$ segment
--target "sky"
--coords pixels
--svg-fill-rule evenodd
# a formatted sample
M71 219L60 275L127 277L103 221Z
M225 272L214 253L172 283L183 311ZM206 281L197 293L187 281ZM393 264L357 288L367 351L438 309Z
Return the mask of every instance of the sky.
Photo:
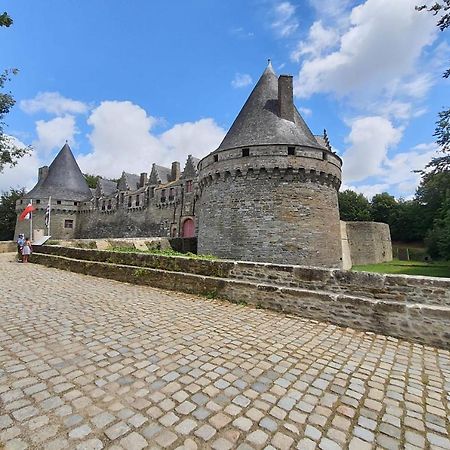
M31 188L37 182L37 167L50 164L67 139L83 172L117 179L123 171L134 173L150 172L152 163L170 166L172 161L180 161L183 167L189 153L200 158L217 148L271 58L276 74L294 75L294 102L314 134L322 134L326 128L333 149L344 159L342 189L350 188L369 196L382 192L407 199L412 197L420 179L417 173L438 151L433 136L437 112L450 104L450 80L441 77L450 59L449 33L438 31L435 15L415 11L416 0L175 0L169 3L144 0L0 0L0 12L7 11L15 22L11 28L0 28L0 68L18 68L19 72L7 86L17 103L6 119L8 136L34 149L13 168L6 168L0 176L0 191L21 187Z

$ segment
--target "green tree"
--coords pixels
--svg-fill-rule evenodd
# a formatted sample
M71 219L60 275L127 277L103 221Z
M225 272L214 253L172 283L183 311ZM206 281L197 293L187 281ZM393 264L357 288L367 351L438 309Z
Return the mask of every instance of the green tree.
M0 199L0 240L12 240L14 236L17 215L15 209L17 200L23 197L25 193L25 188L23 188L18 190L11 188L9 192L3 192Z
M0 74L0 174L6 165L12 166L16 164L18 159L20 158L30 151L30 147L18 147L4 132L5 123L4 120L5 115L8 114L16 102L10 92L2 92L6 82L10 80L11 75L17 74L17 69L9 69ZM13 22L10 16L5 12L0 15L0 27L7 27L11 26Z
M439 112L434 135L437 143L445 155L434 158L426 167L435 172L441 172L450 169L450 154L445 154L450 152L450 109L447 108ZM435 15L439 15L439 19L437 25L442 32L450 26L450 0L443 0L435 2L432 6L423 5L415 7L419 11L425 10L431 12ZM443 74L444 78L450 78L450 67Z
M12 25L13 23L13 21L11 17L5 12L1 14L0 15L0 26L8 27Z
M381 222L386 223L390 225L394 222L398 213L398 204L396 199L391 195L384 191L383 193L375 195L372 199L371 203L372 213L372 219L377 222Z
M340 216L341 220L346 221L371 221L371 206L369 201L363 194L359 194L349 189L338 193L339 206Z
M430 255L434 257L450 260L450 188L440 209L439 210L437 218L434 220L433 227L429 232L425 241L427 245Z
M98 179L101 178L97 175L87 174L88 173L84 174L83 174L89 187L95 189L97 185Z

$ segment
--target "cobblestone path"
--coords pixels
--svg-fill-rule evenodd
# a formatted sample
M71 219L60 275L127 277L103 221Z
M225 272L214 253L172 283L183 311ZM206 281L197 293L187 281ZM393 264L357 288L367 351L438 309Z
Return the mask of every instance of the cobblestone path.
M142 449L146 448L279 449L396 449L437 448L449 449L450 352L369 333L364 333L220 301L152 289L50 269L35 265L14 263L10 255L0 255L0 441L6 449Z

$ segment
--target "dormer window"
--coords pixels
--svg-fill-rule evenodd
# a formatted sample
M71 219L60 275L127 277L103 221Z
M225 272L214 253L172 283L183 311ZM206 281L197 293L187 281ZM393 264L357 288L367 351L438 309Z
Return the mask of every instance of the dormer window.
M218 155L216 155L218 154L214 155L214 162L218 162Z
M242 151L242 157L248 157L249 155L249 148L243 148Z

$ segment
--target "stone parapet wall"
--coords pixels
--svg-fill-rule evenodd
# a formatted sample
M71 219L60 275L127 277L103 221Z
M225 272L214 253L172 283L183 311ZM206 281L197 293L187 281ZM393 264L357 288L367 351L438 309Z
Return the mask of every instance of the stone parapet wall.
M57 268L134 283L143 284L160 288L223 298L235 302L243 302L317 320L398 337L413 341L445 348L450 348L450 279L440 279L402 275L387 275L295 266L227 261L216 261L144 254L135 254L44 246L33 255L33 261Z
M13 241L0 241L0 253L6 253L13 252L17 251L17 244Z
M399 303L446 307L450 309L450 279L418 276L383 274L364 272L357 272L297 266L237 262L228 276L232 278L254 282L271 283L281 286L300 288L314 291L325 290L337 293L377 300L383 300Z
M368 281L379 288L380 279L372 278L372 274L353 274L354 278L331 276L330 271L319 269L310 269L298 267L297 277L311 284L316 283L316 288L334 278L332 285L342 283L344 287L343 291L335 290L306 289L297 287L288 287L276 282L274 274L283 272L290 273L289 266L265 267L270 270L265 280L251 281L252 274L248 272L245 279L226 278L236 269L251 270L251 265L239 262L190 260L182 258L173 258L184 260L173 262L171 267L165 256L153 258L144 261L129 254L122 261L132 262L133 265L77 259L36 252L33 256L33 261L47 266L116 280L225 299L239 303L246 303L320 321L324 321L343 326L399 337L412 341L445 348L450 347L450 310L448 298L450 279L443 280L417 279L410 277L412 284L423 284L422 295L429 285L436 303L427 302L425 297L421 303L418 296L409 302L409 297L387 298L365 297L344 293L349 286ZM145 267L139 264L151 261L155 264L175 270L163 270L159 268ZM81 256L92 257L104 252L77 250ZM387 291L393 286L400 287L394 279L384 285ZM188 268L192 272L188 273L177 270Z

